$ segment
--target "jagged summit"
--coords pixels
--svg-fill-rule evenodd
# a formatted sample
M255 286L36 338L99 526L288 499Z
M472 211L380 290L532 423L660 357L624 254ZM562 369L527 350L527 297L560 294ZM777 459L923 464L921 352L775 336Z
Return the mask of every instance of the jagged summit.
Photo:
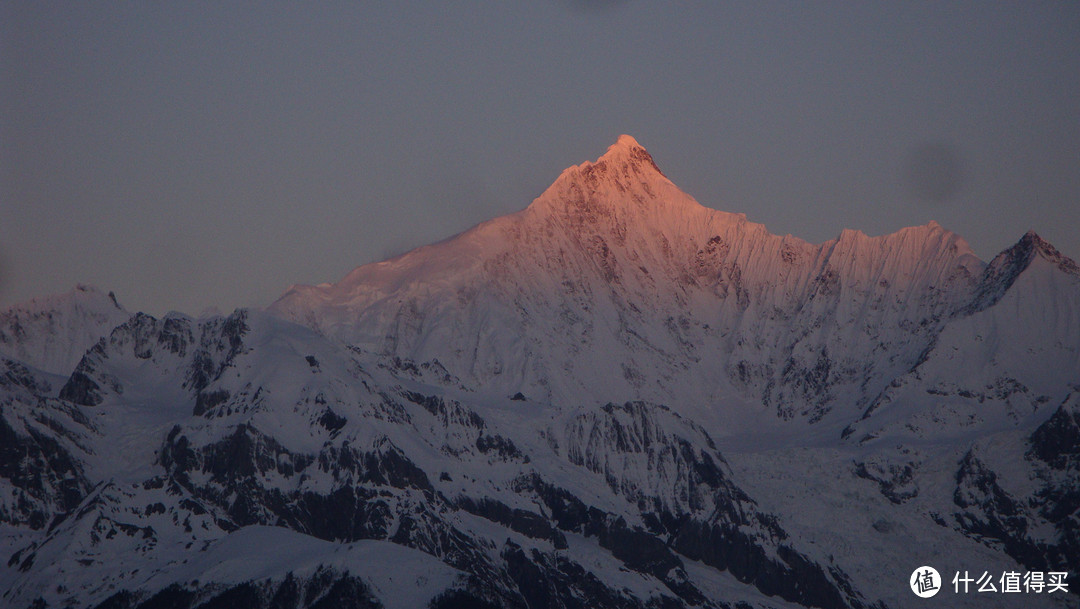
M619 165L629 165L636 169L642 169L649 168L663 175L651 156L645 148L632 136L624 134L619 136L616 142L610 146L605 153L597 160L596 164L605 163Z
M1031 257L1037 255L1057 266L1062 271L1070 274L1080 276L1080 266L1074 261L1057 250L1052 244L1041 237L1033 230L1029 230L1011 250L1017 250L1017 252L1023 252L1030 262ZM1007 250L1003 254L1011 251Z
M1051 244L1040 236L1033 230L1029 230L1017 243L998 254L986 267L975 298L969 308L970 311L981 311L995 304L1012 286L1022 274L1040 260L1050 268L1075 278L1080 278L1080 267L1073 260L1062 254Z
M1000 280L1015 276L1030 266L1033 261L1037 258L1043 259L1067 274L1080 276L1080 267L1071 259L1060 252L1050 243L1041 237L1033 230L1029 230L1016 244L998 254L990 263L987 269L987 277L991 279Z
M597 170L608 168L616 175L636 174L644 178L654 173L665 179L666 178L648 151L632 136L624 134L619 136L615 143L608 147L607 151L593 163L587 162L576 167L580 169L591 168Z
M655 214L667 215L703 211L703 207L692 197L681 190L665 176L646 149L631 136L622 134L599 159L568 167L528 208L533 213L566 215L571 221L590 220L611 215L644 212L650 216L650 223L658 220Z

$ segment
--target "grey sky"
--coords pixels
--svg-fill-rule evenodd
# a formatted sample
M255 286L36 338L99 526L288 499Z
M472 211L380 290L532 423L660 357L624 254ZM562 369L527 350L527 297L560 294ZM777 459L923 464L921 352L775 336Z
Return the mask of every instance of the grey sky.
M456 233L479 221L523 208L567 166L601 155L621 132L636 136L674 181L706 206L743 213L775 232L821 242L847 227L877 235L934 219L965 237L985 260L1033 228L1075 259L1080 253L1080 3L686 2L536 0L532 2L188 3L1 3L0 8L0 306L84 282L114 291L127 307L155 313L269 304L291 284L335 281L352 268Z

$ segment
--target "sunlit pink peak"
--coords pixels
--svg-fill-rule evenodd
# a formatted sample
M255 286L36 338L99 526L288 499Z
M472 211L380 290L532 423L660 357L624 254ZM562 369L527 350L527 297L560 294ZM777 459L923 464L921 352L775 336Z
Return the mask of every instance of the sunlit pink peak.
M658 173L662 174L649 153L633 136L623 134L618 137L616 142L608 148L604 155L597 160L596 164L608 163L618 165L629 165L635 169L642 170L651 169Z
M529 206L535 211L553 211L592 215L604 208L636 209L658 212L687 206L699 207L697 202L677 188L661 171L649 153L631 135L621 135L598 160L585 162L567 168L551 186Z
M662 173L647 150L632 136L623 134L619 136L616 142L608 147L607 151L595 161L588 161L568 168L563 172L563 176L584 177L591 181L596 181L603 178L636 176L642 178L657 176L664 178Z
M608 154L615 152L624 150L628 151L637 148L644 150L644 147L640 145L634 137L626 134L623 134L618 137L616 142L608 148Z

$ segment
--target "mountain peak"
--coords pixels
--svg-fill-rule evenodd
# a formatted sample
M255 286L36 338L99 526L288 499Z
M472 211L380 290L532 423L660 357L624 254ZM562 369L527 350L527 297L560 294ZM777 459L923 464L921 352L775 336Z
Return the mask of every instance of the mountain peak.
M1017 243L998 254L989 264L984 273L977 297L970 309L974 311L982 310L996 303L1013 284L1020 275L1038 258L1046 261L1062 272L1080 278L1080 267L1074 261L1058 251L1054 246L1040 236L1033 230L1028 230Z
M606 156L614 152L625 151L630 151L636 149L644 149L633 136L626 134L621 134L617 139L615 143L608 147L608 152L603 156Z
M38 297L0 311L0 357L18 360L44 371L56 374L69 374L85 351L114 328L128 319L129 313L118 303L112 291L106 294L92 286L80 284L66 293Z
M623 134L597 159L567 168L544 193L529 207L534 210L587 212L591 215L600 208L609 209L635 207L641 209L682 207L687 201L693 201L693 206L698 207L697 203L671 183L659 168L648 151L631 136Z
M1080 267L1072 260L1057 250L1052 244L1041 237L1033 230L1029 230L1015 245L998 256L999 258L1005 256L1030 263L1031 259L1038 256L1052 263L1064 272L1075 275L1080 276Z
M628 167L639 172L651 169L662 176L663 174L648 152L633 136L622 134L617 139L595 163L588 163L581 166L590 165L595 166L608 165Z

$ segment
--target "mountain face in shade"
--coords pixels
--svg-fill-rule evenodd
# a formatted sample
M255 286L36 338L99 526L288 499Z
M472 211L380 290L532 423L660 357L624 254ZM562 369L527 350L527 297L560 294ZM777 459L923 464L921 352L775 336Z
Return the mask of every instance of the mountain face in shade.
M875 238L851 230L822 245L773 234L742 216L704 208L666 178L640 143L623 135L600 159L569 168L526 209L390 260L360 267L334 285L294 286L266 311L239 310L225 317L131 314L89 287L0 312L0 604L12 607L163 608L470 607L909 607L918 602L907 585L913 568L929 564L943 573L948 606L985 607L985 597L951 591L952 573L1065 571L1075 585L1080 557L1080 270L1033 232L986 265L959 236L934 223ZM1075 606L1074 592L1023 595L1024 607Z
M34 299L21 305L14 306L0 314L0 356L21 361L42 371L57 374L68 374L86 352L98 339L127 318L129 314L121 307L112 293L103 294L92 287L80 285L66 294Z

